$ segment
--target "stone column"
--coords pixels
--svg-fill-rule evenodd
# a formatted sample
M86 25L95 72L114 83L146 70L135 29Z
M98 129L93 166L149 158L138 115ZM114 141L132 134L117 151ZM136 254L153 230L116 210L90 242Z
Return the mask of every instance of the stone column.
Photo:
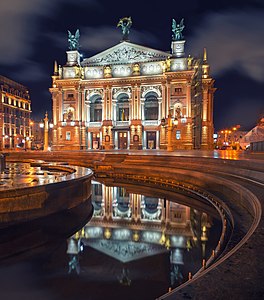
M53 93L52 91L52 97L53 103L52 103L53 119L53 124L56 125L57 125L57 102L58 104L57 97L58 93L54 91Z
M146 99L142 98L141 99L141 120L144 121L145 119L144 109L145 101L144 100Z
M104 113L102 117L103 120L108 120L109 118L109 107L108 92L108 87L107 87L105 88L104 89L104 94L103 99L104 97L104 103L103 101L104 106L103 109Z
M208 89L207 87L203 87L203 98L202 113L202 120L204 121L208 121Z
M61 90L59 90L58 94L59 102L58 117L57 122L62 121L63 121L63 101L64 103L63 95L63 91Z
M116 101L112 101L112 119L115 123L116 121L116 116L117 118L116 113L116 104L117 106Z
M88 101L86 105L86 111L87 117L86 117L88 124L90 121L90 101Z
M168 151L173 151L173 147L172 138L173 129L172 118L170 114L169 115L169 116L167 120L168 124L167 128L168 132L167 150Z
M144 129L143 134L143 139L142 143L143 145L142 146L143 150L147 149L146 142L146 132Z
M110 88L112 87L108 88L108 100L107 98L108 104L108 120L113 120L113 116L112 105L112 88Z
M165 84L162 84L162 110L161 112L162 118L164 117L165 119L167 115L166 112L166 88Z
M140 92L140 87L136 86L136 119L140 119L139 120L141 119L140 103L140 97L141 99Z
M187 106L186 113L186 117L189 118L191 117L191 84L189 81L186 86L187 87L186 94L186 102Z
M44 151L48 151L48 137L49 127L49 123L48 123L49 121L47 112L46 112L44 120Z
M162 98L159 98L158 101L158 120L161 120L162 118Z
M169 115L170 111L170 100L171 86L169 82L166 84L166 113L165 111L166 116Z
M81 113L82 111L81 117L82 121L86 121L86 115L85 117L86 112L85 107L85 90L82 90L81 99L82 97L81 108Z
M160 131L156 131L156 149L159 150L160 149L159 145L160 147Z

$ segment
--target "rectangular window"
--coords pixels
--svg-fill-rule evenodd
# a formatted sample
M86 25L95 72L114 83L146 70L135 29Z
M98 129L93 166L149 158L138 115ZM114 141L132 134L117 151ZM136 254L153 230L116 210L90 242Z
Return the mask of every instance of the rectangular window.
M176 138L177 140L181 139L181 132L182 131L178 130L176 132Z
M72 132L68 131L66 133L66 140L70 141L71 139L71 133Z
M175 88L175 93L179 94L182 93L182 88Z

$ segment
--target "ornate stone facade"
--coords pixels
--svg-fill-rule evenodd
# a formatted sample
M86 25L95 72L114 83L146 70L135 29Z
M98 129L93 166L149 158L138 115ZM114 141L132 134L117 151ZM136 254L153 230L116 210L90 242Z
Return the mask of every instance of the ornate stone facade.
M67 63L62 67L55 64L50 91L52 95L54 129L53 148L57 150L62 149L164 149L171 151L178 149L213 149L213 114L214 80L210 77L206 51L203 58L185 57L184 52L184 41L171 41L171 53L155 50L126 41L122 41L118 44L92 57L80 61L80 55L78 50L67 51Z

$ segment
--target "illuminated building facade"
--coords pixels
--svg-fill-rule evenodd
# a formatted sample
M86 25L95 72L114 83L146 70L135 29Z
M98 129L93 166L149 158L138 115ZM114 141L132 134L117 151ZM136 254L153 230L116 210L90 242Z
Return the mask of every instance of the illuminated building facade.
M0 106L0 149L16 149L17 147L26 148L30 148L31 132L30 117L31 119L31 104L30 97L28 89L24 86L18 83L3 76L0 76L1 95Z
M82 60L78 48L68 47L66 65L60 66L55 62L50 91L52 95L54 131L53 142L53 150L66 149L166 149L170 151L177 149L213 149L213 115L214 81L210 76L206 50L204 49L203 59L185 56L184 50L185 40L172 38L170 52L160 51L132 43L128 40L126 33L126 38L116 45L96 55Z

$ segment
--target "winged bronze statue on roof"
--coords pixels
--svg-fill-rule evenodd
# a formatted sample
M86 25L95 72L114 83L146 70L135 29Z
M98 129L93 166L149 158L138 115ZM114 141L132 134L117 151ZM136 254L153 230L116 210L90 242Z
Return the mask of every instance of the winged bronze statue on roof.
M184 28L185 27L183 23L184 20L183 17L179 24L176 23L175 19L172 19L172 33L173 31L172 40L174 41L183 40L183 37L182 32Z
M69 50L78 50L80 46L79 44L80 32L78 28L75 33L76 34L72 34L68 29L68 34Z
M121 27L122 32L123 36L122 40L125 41L129 40L128 39L128 36L130 31L129 30L132 24L132 20L131 17L125 17L121 19L120 19L117 25L117 27Z

